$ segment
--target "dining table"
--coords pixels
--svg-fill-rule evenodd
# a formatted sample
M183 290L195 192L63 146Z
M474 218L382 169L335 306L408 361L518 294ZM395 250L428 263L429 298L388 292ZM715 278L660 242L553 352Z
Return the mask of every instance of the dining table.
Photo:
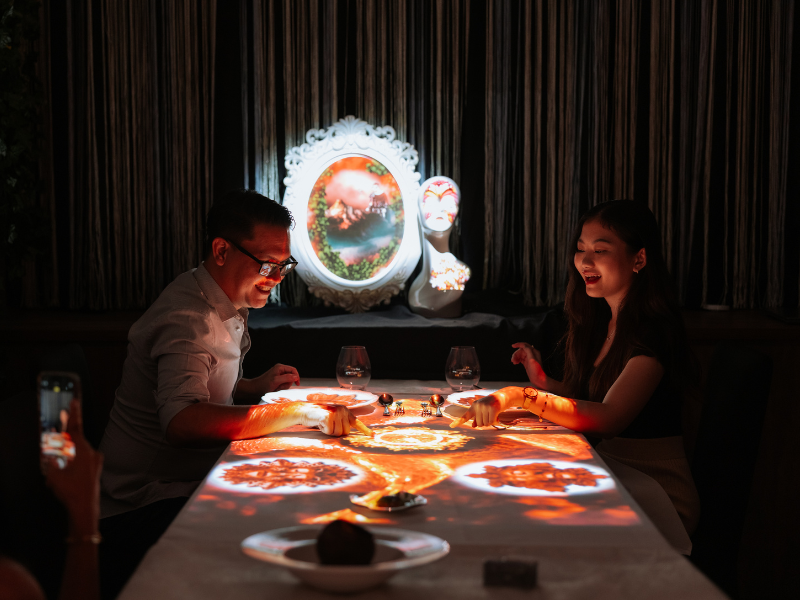
M242 550L242 541L256 533L298 525L323 526L340 519L376 530L385 527L427 533L447 541L451 551L440 561L398 572L390 581L350 597L401 600L511 598L562 599L714 599L727 597L683 556L671 547L583 435L522 411L504 417L502 427L450 426L458 412L446 408L440 417L427 401L433 393L447 396L453 391L442 381L372 380L366 390L375 394L388 393L396 401L386 417L383 407L373 404L353 410L374 435L370 436L354 429L344 437L330 437L315 429L298 426L258 438L231 442L160 540L151 548L122 592L120 600L297 598L316 599L336 597L297 581L287 570L248 556ZM484 562L504 558L537 563L537 584L532 590L484 585ZM426 504L398 512L378 512L351 502L351 496L393 494L400 490L425 497ZM336 379L302 379L303 388L337 388ZM515 383L482 381L477 396Z

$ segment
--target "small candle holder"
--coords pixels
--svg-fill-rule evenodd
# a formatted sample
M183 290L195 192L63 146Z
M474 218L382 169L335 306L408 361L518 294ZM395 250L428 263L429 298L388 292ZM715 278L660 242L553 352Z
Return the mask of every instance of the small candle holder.
M421 415L424 416L431 416L431 410L426 402L421 402L420 405L422 410Z
M400 415L404 415L405 412L404 409L402 400L401 401L395 402L394 407L395 405L394 414L395 416Z
M383 416L391 416L389 408L393 403L394 401L392 396L385 393L383 393L378 396L378 403L385 408L384 409Z
M431 406L436 407L436 412L434 416L438 417L442 417L444 416L441 411L441 408L445 402L445 398L438 394L434 394L429 399Z

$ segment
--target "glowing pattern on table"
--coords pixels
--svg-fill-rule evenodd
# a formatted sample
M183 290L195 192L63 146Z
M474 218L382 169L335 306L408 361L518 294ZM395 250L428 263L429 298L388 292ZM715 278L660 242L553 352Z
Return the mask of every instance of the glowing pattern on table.
M324 523L340 518L357 523L399 525L402 513L378 513L349 503L349 495L356 494L364 504L375 502L382 496L404 492L424 495L429 503L409 512L433 523L440 519L452 522L453 516L443 517L441 511L457 510L459 524L494 527L521 518L550 526L579 525L628 526L641 522L615 486L614 480L596 461L584 437L565 431L538 431L534 419L498 432L495 428L448 427L452 417L421 416L420 400L405 399L406 417L382 416L380 409L359 417L376 435L371 438L356 432L342 438L328 437L313 429L297 427L257 439L235 442L209 477L192 509L199 513L211 509L203 518L213 519L213 510L237 511L242 515L273 514L275 502L281 504L281 514L293 515L291 523Z

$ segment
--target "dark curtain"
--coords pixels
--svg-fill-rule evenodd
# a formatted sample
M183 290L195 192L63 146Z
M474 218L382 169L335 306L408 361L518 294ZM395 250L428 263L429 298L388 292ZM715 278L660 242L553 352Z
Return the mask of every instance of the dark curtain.
M450 247L472 267L475 274L466 291L495 287L521 294L529 305L552 305L561 301L572 252L566 242L579 215L597 201L626 196L649 204L663 228L667 258L686 305L723 304L738 308L797 305L800 299L800 253L791 240L800 223L800 176L794 166L800 157L800 49L792 42L798 19L794 0L595 0L489 1L248 0L216 6L216 2L74 0L44 5L52 13L41 45L52 63L39 65L51 103L45 124L52 163L41 168L55 183L42 200L54 224L50 247L31 261L22 294L23 305L57 304L77 308L145 308L174 276L202 259L202 225L214 193L238 184L281 198L285 150L302 142L307 129L327 127L347 114L392 127L419 151L422 178L442 173L462 184L462 213ZM283 300L298 306L310 301L304 284L294 277L281 284Z
M45 117L58 114L66 123L45 123L49 139L61 152L43 155L43 161L53 155L55 180L62 184L51 195L52 229L59 242L53 242L52 255L40 256L29 273L43 291L56 288L55 267L63 274L58 302L65 307L98 309L147 307L176 275L198 264L202 257L203 224L213 196L213 104L216 1L118 2L111 0L71 0L65 3L44 2L53 68L42 71L50 101ZM26 293L26 305L52 304L48 293Z
M799 226L797 211L787 211L787 203L798 203L796 176L790 182L787 167L799 155L790 135L790 123L800 105L792 78L792 34L796 25L793 1L656 0L641 2L626 0L511 2L497 0L486 3L486 113L484 286L510 285L523 294L527 303L552 305L563 298L572 251L565 246L578 216L590 206L613 198L632 198L649 204L659 221L664 236L666 257L686 305L723 304L738 308L797 304L798 253L785 234Z

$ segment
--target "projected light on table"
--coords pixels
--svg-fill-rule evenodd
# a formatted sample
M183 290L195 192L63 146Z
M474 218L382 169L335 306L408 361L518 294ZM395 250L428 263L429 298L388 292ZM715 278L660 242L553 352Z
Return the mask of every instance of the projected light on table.
M246 493L290 494L325 491L344 487L359 482L363 477L363 472L352 465L333 459L282 457L254 459L219 465L211 473L208 480L211 485L227 490Z
M453 431L408 427L398 428L390 426L374 430L376 435L372 438L354 436L347 438L346 443L355 446L373 448L383 448L396 451L406 451L413 450L422 451L455 450L464 446L472 437Z
M468 487L488 492L515 495L538 496L567 496L602 492L614 488L613 480L604 469L590 464L526 459L496 460L469 464L458 469L453 477L459 483Z

